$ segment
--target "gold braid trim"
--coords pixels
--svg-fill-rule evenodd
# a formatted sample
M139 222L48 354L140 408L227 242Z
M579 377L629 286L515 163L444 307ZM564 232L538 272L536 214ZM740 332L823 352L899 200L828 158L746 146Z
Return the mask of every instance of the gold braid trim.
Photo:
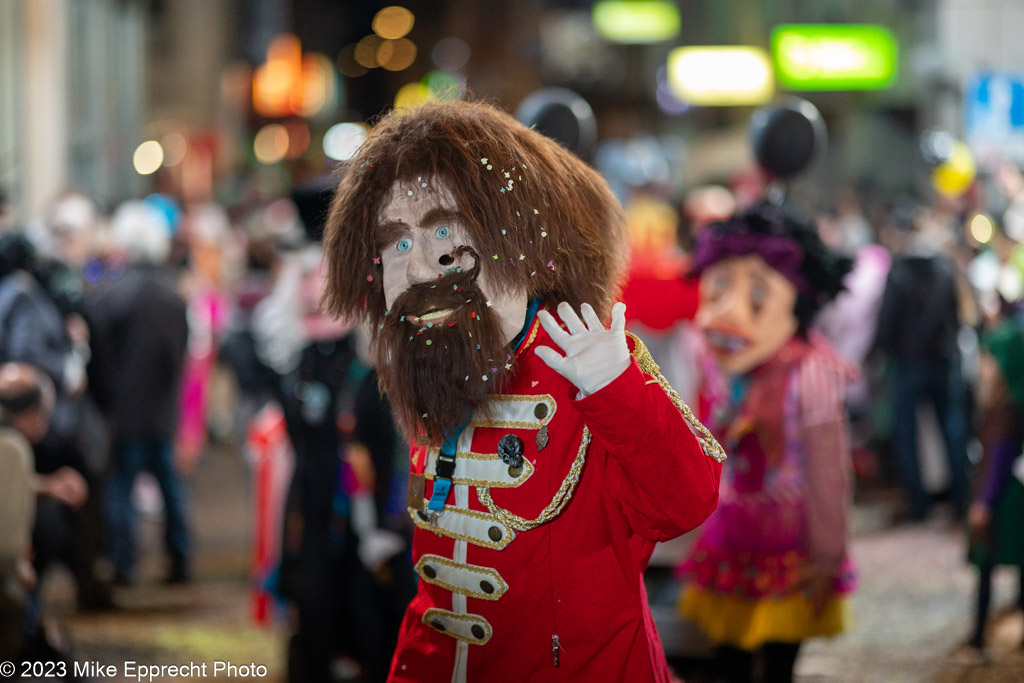
M627 331L626 335L634 341L634 347L631 353L643 372L655 378L665 392L680 411L696 437L705 455L719 462L724 462L727 458L725 451L708 429L696 418L690 409L668 382L644 344L637 336Z
M533 324L529 334L525 342L521 344L516 354L517 357L527 350L534 342L541 327L540 321L535 314Z
M494 503L490 493L489 487L477 487L477 494L480 501L487 509L507 527L520 531L525 531L533 529L556 518L562 511L572 496L580 478L591 439L591 434L588 427L584 426L583 434L579 448L570 470L552 499L536 518L528 520L498 506Z

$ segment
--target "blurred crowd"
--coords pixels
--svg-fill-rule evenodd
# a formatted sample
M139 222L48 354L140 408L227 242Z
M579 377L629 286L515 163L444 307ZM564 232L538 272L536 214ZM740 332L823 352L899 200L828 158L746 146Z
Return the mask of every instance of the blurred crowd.
M183 207L173 198L159 194L121 204L105 215L90 198L73 191L57 199L45 220L25 226L7 225L0 235L0 467L4 498L0 552L0 660L70 660L69 644L55 635L38 588L49 570L59 563L74 576L78 610L115 609L117 588L140 583L137 552L139 506L162 509L167 584L187 584L194 580L195 520L187 480L210 443L227 444L252 463L255 497L257 619L269 620L280 597L289 600L297 617L288 655L291 680L326 680L341 642L375 679L386 673L398 622L415 586L407 557L409 534L399 502L405 483L405 449L401 446L359 333L318 315L322 264L319 248L305 231L301 211L320 211L325 194L316 190L251 206L235 215L215 204ZM343 616L355 611L366 616L358 630Z
M0 211L0 338L0 644L0 660L69 656L48 634L39 583L57 563L69 569L76 582L78 609L113 609L117 587L139 582L136 540L140 488L159 488L165 530L166 582L187 583L195 578L195 524L187 480L212 440L237 447L251 465L257 506L255 556L256 618L269 619L282 596L295 618L289 649L290 680L326 680L330 675L379 680L386 673L399 620L416 587L409 557L410 522L405 510L407 454L380 393L363 332L319 315L322 261L316 235L331 189L320 185L282 197L250 199L240 206L187 205L161 193L105 210L77 191L58 197L44 220L14 226L9 205ZM1024 179L1016 167L1004 163L959 196L885 197L876 188L851 187L814 218L823 242L855 260L843 293L818 316L815 326L857 373L846 394L857 490L898 489L903 504L893 522L961 524L980 577L970 645L981 652L990 605L992 569L999 564L1024 565L1024 476L1019 455L1024 437ZM609 178L626 208L633 231L634 260L624 292L633 329L643 337L671 383L691 405L699 405L704 344L693 323L698 298L686 251L704 225L750 205L766 188L746 176L690 190L682 197L654 183L638 187ZM225 369L234 389L228 402L214 398Z

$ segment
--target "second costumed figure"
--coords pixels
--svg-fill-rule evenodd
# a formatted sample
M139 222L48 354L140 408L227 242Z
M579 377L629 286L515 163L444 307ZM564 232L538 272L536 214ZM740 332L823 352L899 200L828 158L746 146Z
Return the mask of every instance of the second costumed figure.
M689 584L680 601L681 613L695 621L719 649L718 671L728 680L754 680L755 667L764 671L765 680L789 680L800 643L809 637L838 634L844 627L843 597L853 588L846 550L851 471L848 427L843 400L849 369L810 327L815 313L841 290L851 262L828 251L811 224L766 201L729 219L709 225L698 236L693 256L693 272L700 277L701 300L697 318L717 365L702 393L710 409L709 426L729 453L717 510L701 528L699 538L679 570Z

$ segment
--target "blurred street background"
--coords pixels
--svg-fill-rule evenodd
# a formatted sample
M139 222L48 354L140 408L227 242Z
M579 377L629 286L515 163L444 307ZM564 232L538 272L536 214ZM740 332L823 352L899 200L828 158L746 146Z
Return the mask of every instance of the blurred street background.
M28 646L37 660L158 665L220 660L266 666L265 681L316 681L308 663L322 657L333 680L370 680L388 653L387 631L414 578L406 560L411 525L404 509L407 455L381 402L360 331L319 316L320 232L331 191L380 113L433 100L486 99L556 139L599 170L625 207L632 235L628 320L688 404L698 405L694 288L679 292L697 231L768 193L783 193L812 216L826 244L856 259L847 297L821 315L820 330L861 377L848 395L855 477L851 554L859 575L850 633L804 646L795 670L800 681L1024 681L1024 624L1017 567L997 567L983 645L971 642L979 573L968 557L969 521L950 484L959 474L986 486L981 454L984 363L980 339L995 319L1024 320L1024 4L1016 0L360 0L0 0L0 362L21 364L0 378L0 400L46 404L43 437L4 423L33 455L32 490L41 490L33 528L4 513L0 537L31 536L31 552L0 558L0 661ZM649 594L670 664L684 680L711 681L709 646L674 608L680 589L674 570L692 540L686 537L658 548L648 575ZM935 346L955 382L943 398L901 393L893 359L909 348L931 355ZM804 129L772 117L783 107L811 122L810 168L782 186L757 163L770 126L783 140L775 153L785 165ZM900 293L889 268L904 258L930 259L948 278L948 298L929 280ZM369 532L396 550L384 559L356 556L359 499L375 510ZM908 404L918 437L915 457L899 457L894 436ZM352 629L380 629L380 652L353 651ZM944 321L897 335L909 309ZM16 446L0 453L0 482L15 481ZM965 423L966 456L952 453L949 423ZM1024 481L1023 458L1003 474ZM9 614L31 632L11 636Z

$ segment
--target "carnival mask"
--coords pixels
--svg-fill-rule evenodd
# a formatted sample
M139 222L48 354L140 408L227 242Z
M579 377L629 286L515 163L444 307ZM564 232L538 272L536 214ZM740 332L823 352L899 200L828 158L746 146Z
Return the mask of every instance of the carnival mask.
M486 254L478 254L468 237L465 222L445 184L396 181L381 216L378 241L385 302L388 312L376 338L378 366L384 386L392 389L392 404L401 423L411 431L420 423L433 441L451 434L467 416L481 407L488 392L498 389L514 365L509 344L524 326L527 306L526 291L501 289L488 277Z
M415 285L434 282L441 276L460 269L467 270L474 265L467 252L457 257L452 254L461 246L475 247L467 237L464 222L445 183L432 183L395 181L383 212L381 230L380 249L386 307L391 310L401 295ZM524 291L502 291L494 287L488 277L486 263L480 263L481 270L476 284L500 324L505 344L511 341L520 331L524 323L528 299ZM432 308L416 312L406 321L414 325L444 325L455 312L449 308Z
M769 360L797 332L799 325L794 309L798 291L795 285L756 254L747 254L722 259L707 266L700 275L700 305L696 319L721 369L732 376L744 374Z

